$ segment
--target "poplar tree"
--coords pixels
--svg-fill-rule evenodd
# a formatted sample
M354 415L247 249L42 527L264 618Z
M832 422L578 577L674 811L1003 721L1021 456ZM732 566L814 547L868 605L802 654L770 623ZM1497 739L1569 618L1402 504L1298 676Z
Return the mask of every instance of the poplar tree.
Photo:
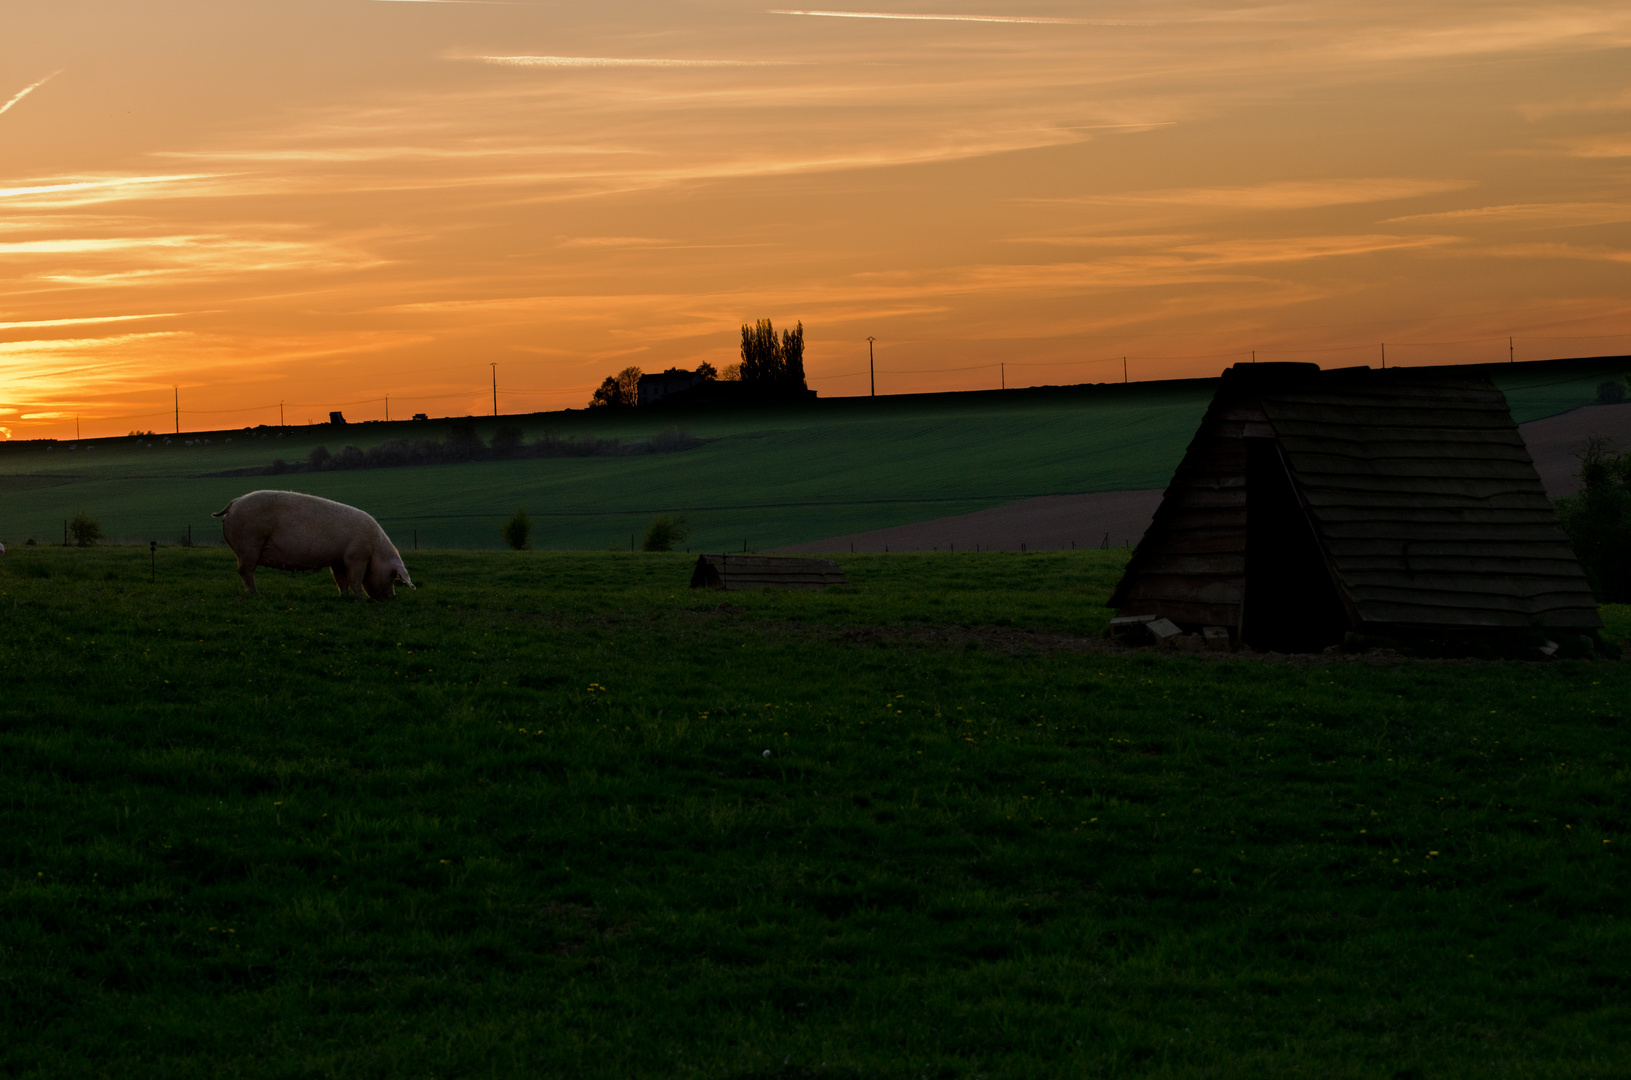
M751 326L744 324L741 328L742 335L740 375L741 382L765 388L800 390L807 388L803 364L804 338L801 321L795 331L784 331L779 338L770 319L761 319Z

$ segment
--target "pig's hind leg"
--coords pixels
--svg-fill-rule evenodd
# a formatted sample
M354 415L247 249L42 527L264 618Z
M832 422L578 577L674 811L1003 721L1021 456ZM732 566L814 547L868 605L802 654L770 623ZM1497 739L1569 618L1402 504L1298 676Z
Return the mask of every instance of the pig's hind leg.
M348 554L343 562L337 562L331 567L337 588L342 595L355 594L366 596L362 591L364 584L368 561L366 557L358 559Z
M248 594L252 596L258 595L255 579L255 571L260 561L262 550L261 545L256 545L251 549L233 549L237 562L237 570L245 584Z

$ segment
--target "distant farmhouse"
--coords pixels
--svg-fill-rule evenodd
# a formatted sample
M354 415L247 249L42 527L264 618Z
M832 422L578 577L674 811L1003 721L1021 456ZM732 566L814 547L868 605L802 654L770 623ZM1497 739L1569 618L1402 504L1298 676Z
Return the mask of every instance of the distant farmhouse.
M1230 368L1109 604L1122 616L1156 616L1185 629L1221 628L1253 647L1303 652L1341 642L1350 631L1382 635L1537 630L1588 632L1602 626L1593 594L1560 526L1502 394L1485 378L1447 369L1323 370L1312 364L1256 364Z
M705 366L706 370L689 371L673 367L663 372L638 376L636 405L645 406L657 404L669 396L682 393L703 385L713 379L712 369Z
M817 392L808 389L803 366L804 332L801 322L794 330L777 333L769 320L758 320L754 325L742 325L741 362L726 369L723 379L710 363L701 363L694 372L674 367L657 374L645 374L632 365L605 379L588 404L593 408L647 407L657 405L716 405L761 404L814 400Z

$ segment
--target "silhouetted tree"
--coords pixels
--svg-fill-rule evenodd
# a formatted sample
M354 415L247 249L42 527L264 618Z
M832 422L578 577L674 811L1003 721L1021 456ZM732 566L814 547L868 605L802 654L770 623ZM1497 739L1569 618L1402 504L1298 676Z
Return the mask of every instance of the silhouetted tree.
M639 368L630 366L614 375L607 377L595 392L589 404L590 408L601 407L631 407L638 404L638 383L642 373Z
M752 326L742 325L741 360L740 365L741 381L748 384L764 386L773 385L780 382L781 366L778 344L771 321L767 319L760 319Z
M716 381L719 377L717 370L709 363L704 360L695 370L695 374L701 377L703 381Z
M793 332L783 331L781 343L782 365L782 381L788 388L800 390L807 389L803 363L804 345L804 335L801 321Z
M801 321L795 331L785 331L778 337L770 319L760 319L752 326L742 325L741 361L739 369L741 382L766 388L801 390L807 388L803 365L804 339Z

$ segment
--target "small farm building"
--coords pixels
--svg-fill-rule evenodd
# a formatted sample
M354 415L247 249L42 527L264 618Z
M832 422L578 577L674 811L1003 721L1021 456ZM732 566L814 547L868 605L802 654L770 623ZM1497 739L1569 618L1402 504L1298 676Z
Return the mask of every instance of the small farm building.
M1349 631L1393 635L1541 628L1585 632L1602 626L1591 590L1569 546L1501 392L1488 379L1447 369L1321 370L1313 364L1254 364L1229 369L1109 604L1121 614L1162 616L1186 629L1221 626L1257 649L1310 650L1341 642Z

